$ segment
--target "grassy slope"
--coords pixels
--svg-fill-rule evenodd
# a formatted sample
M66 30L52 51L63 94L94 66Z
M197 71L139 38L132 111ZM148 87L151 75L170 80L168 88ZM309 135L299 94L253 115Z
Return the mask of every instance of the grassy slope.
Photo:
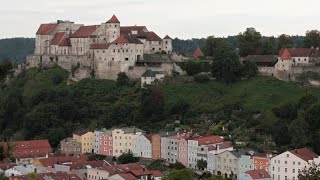
M170 106L179 99L185 99L192 103L194 107L198 108L199 112L211 112L229 102L235 102L239 101L244 103L250 109L263 111L264 110L268 110L281 104L288 101L296 101L308 91L320 96L320 89L310 88L307 89L296 84L288 82L284 82L271 77L258 77L252 80L246 80L238 82L230 86L214 81L205 84L185 83L177 82L163 85L166 98L166 103Z

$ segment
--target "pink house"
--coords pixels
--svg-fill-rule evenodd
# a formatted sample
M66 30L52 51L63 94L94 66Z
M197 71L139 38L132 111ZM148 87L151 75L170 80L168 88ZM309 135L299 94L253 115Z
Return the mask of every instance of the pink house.
M112 137L112 133L108 131L100 134L99 135L99 154L107 156L112 156L113 146Z
M183 138L179 139L179 144L178 142L179 150L178 155L179 153L178 161L185 165L186 167L188 164L188 143L187 139Z

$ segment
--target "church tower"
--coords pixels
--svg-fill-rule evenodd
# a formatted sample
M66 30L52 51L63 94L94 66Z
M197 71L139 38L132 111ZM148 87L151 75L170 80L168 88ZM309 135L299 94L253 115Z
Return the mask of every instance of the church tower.
M111 43L112 42L118 38L120 37L120 22L116 16L114 14L111 19L106 22L106 29L107 43Z

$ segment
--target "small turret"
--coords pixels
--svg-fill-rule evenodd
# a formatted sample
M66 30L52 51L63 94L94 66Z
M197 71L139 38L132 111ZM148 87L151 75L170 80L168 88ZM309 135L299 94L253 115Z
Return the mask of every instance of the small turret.
M120 37L120 22L116 16L114 15L113 15L110 20L109 19L106 23L106 29L107 43L111 43L112 42L118 38Z
M172 54L172 49L173 51L172 44L172 40L167 34L163 39L163 50L166 51L167 54Z

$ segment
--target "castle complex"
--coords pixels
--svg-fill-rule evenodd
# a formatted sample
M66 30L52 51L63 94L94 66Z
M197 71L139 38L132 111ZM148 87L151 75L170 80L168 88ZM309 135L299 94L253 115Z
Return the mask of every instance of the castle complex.
M140 78L143 73L148 69L156 71L160 71L166 74L171 74L173 70L173 63L171 59L172 49L172 40L168 35L161 39L155 32L150 31L144 26L121 26L117 17L114 14L111 19L104 23L97 25L86 26L82 24L75 24L74 22L58 20L56 23L45 24L41 24L36 34L36 46L34 55L27 57L27 67L43 67L52 66L56 64L70 71L77 71L79 79L93 76L99 79L116 79L119 72L126 72L130 78Z

